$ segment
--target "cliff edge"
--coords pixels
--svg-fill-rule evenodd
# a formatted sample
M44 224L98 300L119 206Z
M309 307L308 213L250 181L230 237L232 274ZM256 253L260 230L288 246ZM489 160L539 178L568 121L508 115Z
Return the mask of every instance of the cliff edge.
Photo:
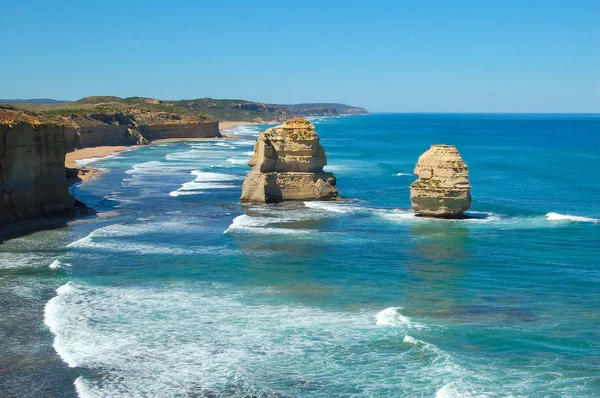
M65 169L65 149L64 126L51 123L42 123L32 115L4 107L0 107L0 228L6 233L6 223L22 220L28 220L44 217L62 217L75 215L75 201L69 192Z

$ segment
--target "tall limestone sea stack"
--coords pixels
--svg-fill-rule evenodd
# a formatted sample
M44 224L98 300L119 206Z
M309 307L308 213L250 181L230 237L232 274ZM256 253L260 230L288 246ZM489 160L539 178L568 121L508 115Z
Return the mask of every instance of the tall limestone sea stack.
M471 204L470 185L468 178L468 170L466 165L455 146L447 145L432 145L430 149L420 156L416 165L414 173L419 179L410 185L410 194L413 212L420 216L444 218L463 218L465 211L469 209Z
M260 133L254 147L254 154L248 163L252 170L247 176L243 184L241 201L255 203L275 203L286 201L332 200L338 199L338 192L335 187L336 179L332 173L324 172L323 168L327 163L325 152L319 141L314 125L308 121L300 118L296 118Z

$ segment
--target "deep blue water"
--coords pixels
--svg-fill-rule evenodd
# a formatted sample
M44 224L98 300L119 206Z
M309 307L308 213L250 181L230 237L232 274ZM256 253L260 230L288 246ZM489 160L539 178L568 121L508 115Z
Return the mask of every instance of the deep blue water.
M76 391L80 396L359 397L421 396L425 397L542 396L588 397L600 394L600 115L467 115L381 114L314 120L344 202L240 206L241 185L259 126L238 128L239 139L155 144L94 163L106 170L95 179L74 189L75 195L108 215L8 242L0 247L0 277L7 308L25 298L40 305L22 306L2 318L5 334L17 340L20 321L38 329L6 358L20 358L17 374L32 365L37 375L57 373L51 391ZM475 220L438 220L415 218L410 211L409 188L416 159L432 144L455 144L469 167ZM51 343L66 366L56 366L46 351Z

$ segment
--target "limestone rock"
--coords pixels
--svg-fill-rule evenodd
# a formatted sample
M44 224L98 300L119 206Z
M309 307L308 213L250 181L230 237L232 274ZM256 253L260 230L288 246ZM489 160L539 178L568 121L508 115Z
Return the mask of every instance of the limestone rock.
M469 209L471 204L470 185L468 178L468 169L455 146L447 145L432 145L430 149L420 156L416 165L414 173L419 179L410 185L410 194L413 212L420 216L446 218L462 218L464 212Z
M254 147L254 154L248 164L252 169L246 178L243 185L241 200L245 202L262 203L275 203L285 201L328 200L336 200L339 192L335 189L336 179L332 173L324 172L323 168L327 163L325 152L319 141L319 138L312 123L300 118L296 118L260 133Z
M39 124L33 121L0 121L0 188L0 233L3 228L2 224L20 220L27 220L45 217L70 216L74 212L75 201L69 192L65 169L65 149L64 126L49 124Z

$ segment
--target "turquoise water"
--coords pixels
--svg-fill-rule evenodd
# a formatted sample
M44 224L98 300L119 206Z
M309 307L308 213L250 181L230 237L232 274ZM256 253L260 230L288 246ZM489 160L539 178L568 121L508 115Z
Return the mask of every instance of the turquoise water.
M82 396L355 397L421 396L426 397L551 396L579 397L600 396L600 176L600 116L583 115L378 115L313 119L329 159L328 169L336 174L343 203L320 202L259 206L239 206L241 185L259 126L238 128L239 139L156 144L94 163L106 171L73 191L80 199L113 216L88 220L60 230L43 232L5 243L0 249L5 309L25 298L36 305L19 305L2 316L4 333L16 341L23 332L20 323L31 325L27 340L4 357L21 359L3 387L16 389L19 377L56 377L44 390ZM469 166L475 220L436 220L415 218L410 211L409 187L416 158L432 144L455 144ZM64 364L58 366L50 348L51 344Z

